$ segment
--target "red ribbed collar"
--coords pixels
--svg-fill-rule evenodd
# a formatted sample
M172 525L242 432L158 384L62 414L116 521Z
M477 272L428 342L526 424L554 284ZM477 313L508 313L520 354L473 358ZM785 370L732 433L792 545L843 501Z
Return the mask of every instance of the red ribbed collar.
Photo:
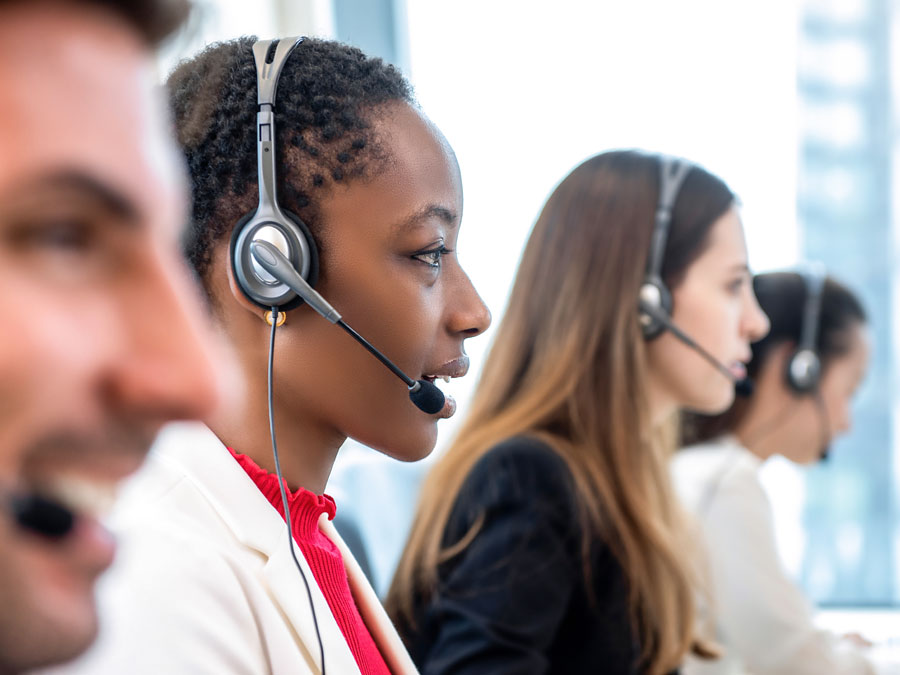
M336 504L329 495L317 495L301 487L291 493L285 480L285 485L292 525L295 538L312 542L318 534L318 522L322 513L327 513L329 521L334 518L336 511ZM238 453L229 446L228 450L258 488L284 519L281 496L276 475L261 468L248 456Z

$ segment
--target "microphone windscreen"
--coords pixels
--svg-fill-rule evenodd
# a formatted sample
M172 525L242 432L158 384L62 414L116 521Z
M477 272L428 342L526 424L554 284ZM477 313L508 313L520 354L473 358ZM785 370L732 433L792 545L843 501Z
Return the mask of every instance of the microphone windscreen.
M746 398L753 394L754 386L752 380L746 377L735 382L735 391L736 395Z
M444 395L437 386L426 380L417 380L420 386L414 391L410 391L410 398L414 405L426 414L435 414L441 411L445 403L445 399Z
M53 538L59 538L69 533L74 525L75 516L69 509L56 502L38 495L31 495L14 497L12 507L15 520L19 526L34 533Z

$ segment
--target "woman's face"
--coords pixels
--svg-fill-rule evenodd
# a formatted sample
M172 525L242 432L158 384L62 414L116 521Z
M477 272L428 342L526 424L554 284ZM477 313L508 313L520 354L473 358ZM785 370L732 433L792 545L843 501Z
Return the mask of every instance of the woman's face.
M782 454L792 461L803 464L809 464L819 460L830 443L838 436L851 429L851 401L867 370L870 350L865 329L861 323L854 323L848 330L849 347L847 352L829 361L823 373L818 393L799 397L790 393L796 409L789 417L790 423L783 425L785 437L779 439Z
M321 201L321 276L316 288L352 326L414 379L432 376L462 377L469 368L463 341L483 332L490 324L490 314L461 267L456 249L463 204L460 174L454 154L440 132L416 110L405 104L393 104L375 121L374 130L388 154L386 167L374 176L334 187ZM452 401L437 415L425 415L410 402L406 386L344 332L304 306L288 313L287 324L279 330L282 342L276 349L278 395L288 407L322 427L361 442L403 460L416 460L428 454L436 443L437 421L452 414Z
M766 335L769 325L753 294L742 225L736 208L732 207L714 223L708 234L708 247L689 267L682 282L673 290L673 323L729 369L735 380L745 377L745 365L751 357L750 343ZM692 349L667 332L647 345L649 370L651 411L655 419L660 419L679 407L710 414L722 412L732 403L734 396L734 383Z

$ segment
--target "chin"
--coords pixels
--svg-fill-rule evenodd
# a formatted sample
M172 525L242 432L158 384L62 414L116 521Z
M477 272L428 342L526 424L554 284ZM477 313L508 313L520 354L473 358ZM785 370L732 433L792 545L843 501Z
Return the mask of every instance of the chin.
M7 652L16 663L20 664L22 670L47 667L68 662L83 654L98 637L98 624L92 600L90 609L76 614L71 612L64 616L60 613L56 613L52 616L45 616L38 623L45 628L40 631L40 639L36 640L36 635L27 635ZM0 665L6 659L0 658ZM35 625L29 621L27 625Z
M429 418L423 415L424 419L417 424L394 427L383 434L369 436L359 435L353 437L358 441L394 459L404 462L415 462L421 460L430 455L436 445L437 437L437 420Z
M695 397L691 404L687 406L690 410L707 415L717 415L723 413L729 409L735 400L735 392L734 385L727 382L725 387L718 385L707 389L699 395Z

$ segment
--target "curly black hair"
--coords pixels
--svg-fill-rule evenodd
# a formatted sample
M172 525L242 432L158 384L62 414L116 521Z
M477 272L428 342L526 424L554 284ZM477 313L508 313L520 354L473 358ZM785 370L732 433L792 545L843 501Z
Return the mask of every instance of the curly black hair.
M395 101L415 105L411 87L395 67L343 43L307 38L296 47L283 67L278 84L276 106L277 185L279 205L301 217L320 246L319 204L332 185L373 175L389 160L373 130L373 122L380 108ZM205 287L214 246L229 235L238 219L255 208L258 200L256 150L257 77L252 50L256 37L243 37L236 40L213 44L191 59L179 64L167 81L178 141L186 157L193 193L191 217L183 242L187 258Z

